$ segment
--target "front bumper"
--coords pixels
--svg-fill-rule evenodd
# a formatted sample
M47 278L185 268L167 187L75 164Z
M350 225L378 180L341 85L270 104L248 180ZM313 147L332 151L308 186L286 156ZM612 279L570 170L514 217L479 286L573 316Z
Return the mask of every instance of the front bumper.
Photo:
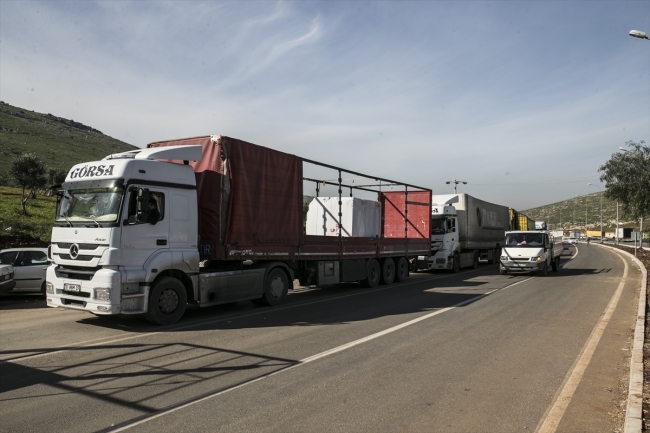
M54 293L46 292L46 296L47 306L55 308L63 308L88 311L100 315L109 315L120 314L121 310L120 299L121 276L119 271L105 269L101 269L94 274L90 280L82 280L66 278L62 277L56 270L56 266L50 266L47 271L46 281L52 284ZM111 288L111 296L110 300L98 300L94 298L95 293L94 288ZM81 286L79 291L68 291L64 290L64 284L73 284Z
M508 272L509 273L523 273L538 272L543 270L544 265L544 261L535 262L529 261L500 261L500 269Z

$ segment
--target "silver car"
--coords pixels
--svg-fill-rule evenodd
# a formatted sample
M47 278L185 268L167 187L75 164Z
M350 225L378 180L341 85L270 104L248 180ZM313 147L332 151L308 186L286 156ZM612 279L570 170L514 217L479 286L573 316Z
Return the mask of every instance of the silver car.
M14 274L14 270L12 265L6 264L0 264L0 293L4 293L10 291L15 287Z
M49 264L46 248L13 248L0 251L0 265L12 265L14 270L14 276L15 286L12 292L27 291L33 291L45 293L45 286L46 270Z

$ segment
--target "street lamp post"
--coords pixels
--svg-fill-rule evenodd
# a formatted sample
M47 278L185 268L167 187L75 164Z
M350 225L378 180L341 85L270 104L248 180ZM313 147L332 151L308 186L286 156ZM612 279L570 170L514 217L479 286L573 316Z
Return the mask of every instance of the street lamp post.
M600 210L600 221L601 231L600 229L601 237L601 241L602 243L603 233L602 212L602 197L603 193L602 188L601 188L598 186L591 183L588 183L588 185L593 186L597 188L601 191Z
M636 38L645 39L650 39L645 32L640 31L636 30L631 30L629 33L629 35Z
M465 181L461 181L456 180L452 181L447 181L446 184L449 184L453 183L454 185L454 194L458 193L457 192L457 185L462 183L463 184L467 184L467 182Z

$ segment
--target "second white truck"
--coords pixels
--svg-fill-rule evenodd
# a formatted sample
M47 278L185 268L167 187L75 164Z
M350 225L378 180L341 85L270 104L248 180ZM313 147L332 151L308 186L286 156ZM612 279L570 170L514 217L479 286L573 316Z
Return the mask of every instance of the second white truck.
M496 263L504 243L505 233L509 228L509 208L481 200L466 194L432 195L431 236L431 253L428 257L421 256L411 265L415 271L419 269L438 270L449 270L456 272L465 267L477 268L480 260L486 260L491 264Z

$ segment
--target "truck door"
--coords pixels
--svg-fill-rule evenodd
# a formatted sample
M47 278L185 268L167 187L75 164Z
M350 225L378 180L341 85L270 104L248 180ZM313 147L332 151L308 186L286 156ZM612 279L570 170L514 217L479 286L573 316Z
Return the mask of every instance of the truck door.
M154 202L159 215L156 222L151 218L147 221L135 222L137 196L139 188L131 187L125 201L125 208L123 213L126 217L123 222L121 239L122 261L126 267L142 268L146 260L156 251L163 249L169 249L170 210L168 200L169 195L167 189L157 188L149 188L149 201ZM150 210L150 216L155 213L151 207L147 205Z

